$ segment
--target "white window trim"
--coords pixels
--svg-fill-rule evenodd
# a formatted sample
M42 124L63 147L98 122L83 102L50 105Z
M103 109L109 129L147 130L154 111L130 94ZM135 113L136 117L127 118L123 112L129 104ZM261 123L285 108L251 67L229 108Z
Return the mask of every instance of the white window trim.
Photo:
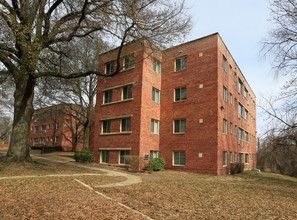
M173 151L172 154L172 166L179 167L185 167L186 165L186 151L181 151L183 150L179 151ZM177 152L185 152L185 165L174 164L174 153Z

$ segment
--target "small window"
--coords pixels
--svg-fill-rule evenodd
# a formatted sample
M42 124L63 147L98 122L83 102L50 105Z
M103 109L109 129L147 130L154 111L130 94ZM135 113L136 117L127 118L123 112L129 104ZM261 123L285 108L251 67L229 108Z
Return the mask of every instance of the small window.
M158 151L150 151L150 159L158 158Z
M248 132L245 131L245 141L249 142L248 141L248 135L249 137Z
M55 139L55 143L58 143L59 141L59 136L56 136Z
M187 68L187 58L185 55L184 57L178 58L175 60L175 71L186 70Z
M247 121L248 119L248 112L245 108L245 115L244 116Z
M178 152L174 152L174 156L173 160L174 158L173 164L175 165L179 165L184 166L185 164L185 151L180 151Z
M34 142L35 144L38 143L38 138L34 138Z
M123 118L121 121L121 132L124 132L131 131L131 119L130 117L128 118Z
M237 126L235 124L234 129L234 134L237 135Z
M112 90L107 90L109 91L105 91L104 94L104 103L111 103L112 101Z
M111 61L105 64L105 72L108 76L108 74L112 74L114 71L114 61Z
M234 162L233 161L233 156L231 151L230 153L230 163Z
M233 131L233 123L230 122L230 132L232 135Z
M186 99L187 94L186 87L183 87L181 88L176 88L175 91L175 101L187 100Z
M129 159L126 157L130 155L130 151L128 150L121 150L120 153L120 164L129 164Z
M227 97L228 95L226 87L223 87L223 99L226 103L227 101Z
M239 115L243 115L243 107L241 103L239 103L238 113Z
M157 120L151 119L151 133L155 134L159 134L159 121Z
M49 137L47 137L47 142L49 142Z
M39 130L39 126L35 126L35 132L38 132Z
M124 69L129 69L134 67L134 54L130 54L130 55L124 57Z
M42 131L46 131L46 125L42 125Z
M56 126L58 130L60 127L60 123L57 123Z
M104 150L102 151L101 152L101 162L104 163L109 163L109 151L108 150Z
M160 101L160 91L158 89L154 88L152 88L152 101L156 102L157 103L161 102Z
M227 152L225 151L223 151L223 166L227 166Z
M81 140L80 137L75 137L75 144L80 144Z
M154 58L153 69L156 73L161 74L161 62Z
M243 129L239 128L239 139L242 140L243 140Z
M243 153L239 153L239 163L243 163Z
M112 120L106 120L102 121L102 133L110 133L111 121Z
M132 85L127 86L123 87L123 100L127 99L131 99L132 97Z
M247 154L245 154L245 163L249 163L249 155Z
M223 54L223 70L227 72L227 60Z
M243 89L243 84L241 80L239 78L238 83L238 93L242 93Z
M223 119L223 133L226 134L227 134L227 120Z
M183 119L179 120L174 120L174 133L185 133L186 131L186 119Z
M45 143L45 137L41 137L41 143Z
M246 88L244 90L244 96L247 100L248 94L248 92Z
M230 104L233 104L233 96L230 92Z

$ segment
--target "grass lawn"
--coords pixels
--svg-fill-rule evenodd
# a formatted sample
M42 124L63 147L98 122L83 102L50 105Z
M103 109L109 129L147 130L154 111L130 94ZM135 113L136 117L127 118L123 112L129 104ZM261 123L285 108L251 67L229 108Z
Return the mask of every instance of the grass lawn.
M143 182L131 186L108 188L94 188L98 191L154 219L297 219L297 179L285 176L267 173L260 173L249 171L237 175L213 176L171 171L163 171L152 173L132 173L141 177ZM141 219L140 215L120 206L114 201L108 200L76 182L75 178L93 187L98 185L124 181L123 177L100 176L56 177L43 177L0 180L0 219ZM9 167L2 166L0 156L0 176L35 175L86 173L101 173L94 171L63 164L52 163L45 160L37 159L37 163L22 165L15 164ZM57 155L48 155L48 157L59 159ZM95 167L100 165L93 164L89 166ZM106 165L104 168L109 169Z
M297 219L297 179L289 177L267 173L260 173L249 171L237 175L215 176L200 175L191 173L168 171L163 171L151 174L142 175L143 182L136 185L125 187L125 189L117 188L102 189L103 193L114 198L117 198L125 204L155 219L258 219Z

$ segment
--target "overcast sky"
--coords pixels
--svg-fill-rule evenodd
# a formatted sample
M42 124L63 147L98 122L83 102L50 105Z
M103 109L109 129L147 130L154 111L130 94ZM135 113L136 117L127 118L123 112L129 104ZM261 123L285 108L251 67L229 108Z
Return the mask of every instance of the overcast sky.
M271 60L260 56L261 42L267 35L269 30L273 27L269 21L269 5L267 0L187 0L187 6L190 10L193 20L193 29L191 33L187 38L186 41L192 40L217 32L219 33L238 65L257 97L258 104L262 96L268 97L273 94L276 94L282 83L282 78L276 79L271 68ZM258 108L257 111L257 125L258 135L264 131L265 124Z

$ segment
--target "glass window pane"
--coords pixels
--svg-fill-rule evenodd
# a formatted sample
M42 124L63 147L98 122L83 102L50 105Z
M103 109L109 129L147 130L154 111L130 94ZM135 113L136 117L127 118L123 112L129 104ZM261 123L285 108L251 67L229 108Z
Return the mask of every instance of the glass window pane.
M187 57L182 57L182 68L184 71L187 67Z
M155 100L158 104L159 103L160 93L160 91L156 90L156 94L155 92L156 95Z
M157 135L159 132L158 126L159 128L158 123L160 123L156 120L154 120L154 131Z
M180 99L180 89L178 88L179 89L175 89L175 101L179 101Z
M181 132L186 132L186 120L181 120Z
M155 101L155 89L153 87L152 92L152 101Z
M181 63L180 65L181 60L180 59L176 59L176 71L180 70L181 68Z
M154 120L151 120L151 132L154 133Z
M186 98L186 88L181 88L181 100L185 100Z
M175 133L180 132L179 124L179 120L175 120L174 123L174 132L177 132Z
M128 89L128 98L132 98L132 86L129 86Z

